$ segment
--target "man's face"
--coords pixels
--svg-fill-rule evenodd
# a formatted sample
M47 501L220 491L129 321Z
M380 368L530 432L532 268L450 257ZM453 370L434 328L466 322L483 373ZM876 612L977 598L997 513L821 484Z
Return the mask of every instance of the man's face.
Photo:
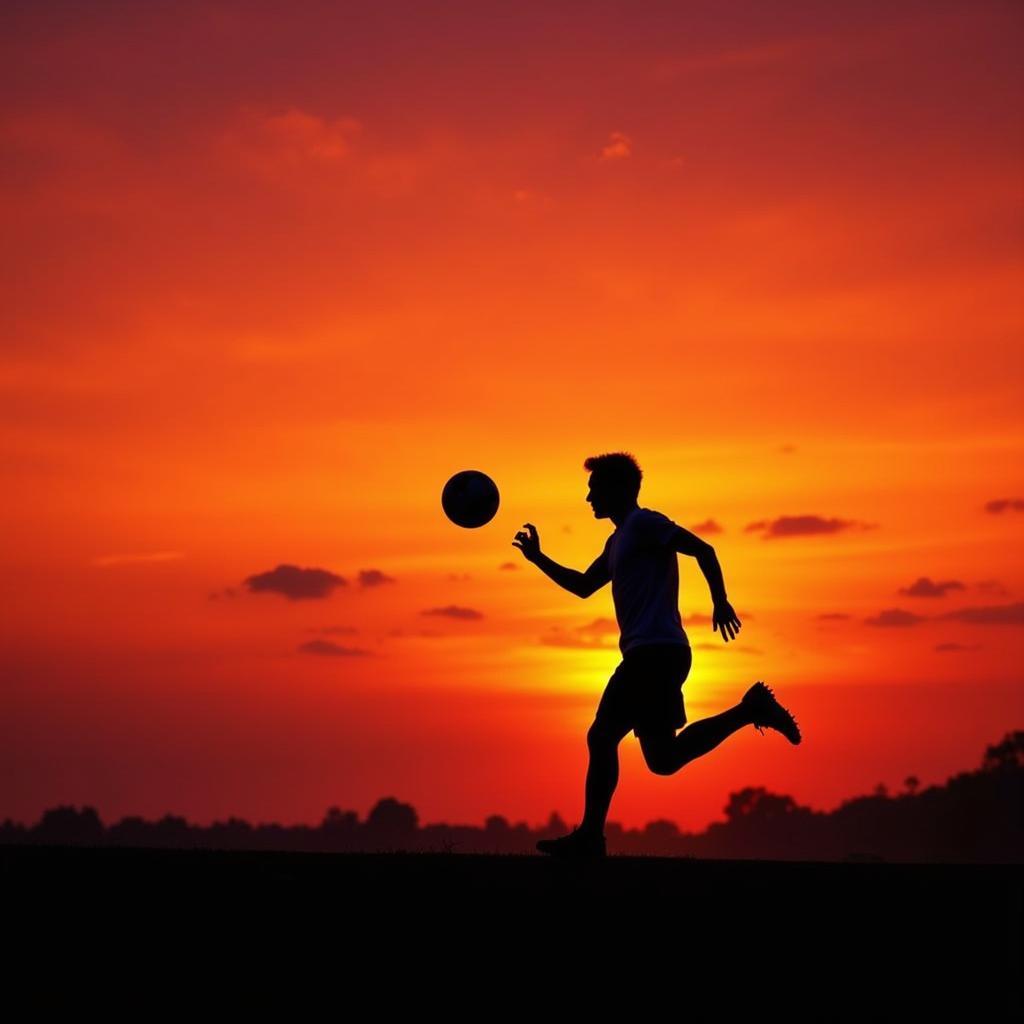
M609 513L609 502L610 494L607 484L592 474L589 480L589 488L586 500L592 505L592 509L596 518L606 518Z

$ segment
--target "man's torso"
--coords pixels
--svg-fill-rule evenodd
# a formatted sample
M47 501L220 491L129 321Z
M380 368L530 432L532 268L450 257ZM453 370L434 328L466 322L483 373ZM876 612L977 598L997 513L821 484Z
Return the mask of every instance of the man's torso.
M620 631L619 645L623 655L640 646L651 644L688 644L678 607L678 555L671 543L671 534L677 525L660 513L639 507L632 511L609 538L605 548L612 585L613 600Z

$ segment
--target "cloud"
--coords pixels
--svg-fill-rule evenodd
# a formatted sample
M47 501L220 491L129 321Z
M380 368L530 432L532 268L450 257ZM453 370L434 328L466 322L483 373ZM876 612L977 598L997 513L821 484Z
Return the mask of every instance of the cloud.
M781 516L773 520L763 520L748 524L744 529L748 532L764 530L764 540L789 537L825 534L832 534L842 530L855 528L870 529L876 525L855 521L836 518L826 518L816 515L802 515L798 516Z
M807 43L804 39L783 41L702 53L689 56L658 59L652 62L649 73L655 80L668 81L686 75L764 67L797 60L806 60Z
M271 571L250 576L243 581L253 593L266 591L280 594L291 600L325 598L338 586L347 586L347 580L326 570L315 568L301 568L286 564L281 564Z
M849 620L852 617L848 614L844 613L831 612L833 613L822 613L817 616L818 620L839 621Z
M356 627L346 626L329 626L325 627L308 627L305 632L316 633L323 635L345 635L358 633L359 631Z
M955 642L948 642L935 645L934 650L937 652L950 652L971 651L980 649L982 645L978 644L966 645Z
M219 600L222 596L229 599L233 598L237 596L235 589L230 587L226 587L219 591L214 591L209 593L209 600Z
M1024 601L1007 605L966 607L946 613L939 618L950 619L972 624L993 625L1024 625Z
M319 640L312 640L303 644L297 649L301 652L325 656L367 656L373 653L365 649L344 647L329 641Z
M984 508L986 512L993 514L1000 514L1006 511L1024 511L1024 499L998 499L987 502Z
M183 558L184 554L179 551L163 551L157 552L130 554L117 554L93 557L91 565L98 567L106 568L114 565L156 563L178 560Z
M618 624L616 620L608 617L601 617L593 619L590 623L576 628L580 633L595 635L601 635L618 632Z
M512 562L503 562L499 567L500 570L517 571L520 567L516 563Z
M545 645L581 649L595 649L600 650L611 649L616 645L593 638L589 638L565 631L559 627L553 627L539 638L539 642Z
M451 605L443 607L428 609L421 612L422 615L437 616L442 616L459 619L468 620L474 620L484 618L483 613L477 610L470 608Z
M547 645L588 649L608 649L616 645L604 641L604 637L618 635L618 625L616 620L606 617L599 617L584 625L575 627L569 630L556 626L540 637L540 642Z
M723 528L712 519L709 519L690 528L692 532L699 535L704 534L715 534L724 532Z
M609 140L601 150L601 160L616 160L630 157L632 149L632 140L622 132L615 131L610 134Z
M353 139L361 130L360 122L350 117L327 118L293 107L281 110L261 111L249 108L243 110L234 124L223 134L222 145L234 159L253 170L272 175L292 169L307 167L331 167L348 159L353 149Z
M962 590L966 588L961 581L951 580L937 583L926 577L919 577L910 587L900 588L899 593L908 596L931 598L943 597L948 590Z
M361 587L373 587L389 583L396 583L395 578L391 577L376 569L370 569L366 570L360 570L358 579Z
M885 609L876 616L864 619L865 624L882 627L905 627L915 625L925 620L923 617L911 612L900 609Z
M784 444L778 447L779 452L785 454L790 454L795 453L797 449L795 445L791 444Z
M403 637L408 636L427 637L431 638L445 636L446 634L435 631L422 630L420 631L411 631L405 630L399 627L397 627L390 630L388 635L394 637Z
M451 581L459 581L472 579L469 573L463 573L459 574L453 573L448 573L447 579Z

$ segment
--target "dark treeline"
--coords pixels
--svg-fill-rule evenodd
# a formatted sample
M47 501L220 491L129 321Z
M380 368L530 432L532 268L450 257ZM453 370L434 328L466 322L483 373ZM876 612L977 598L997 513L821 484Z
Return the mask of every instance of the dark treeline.
M946 783L921 790L914 776L905 780L906 791L890 796L882 785L871 795L849 799L831 812L819 812L757 786L732 793L724 810L726 822L712 824L702 833L682 833L670 820L655 820L642 829L627 830L611 820L605 827L610 854L794 860L876 860L902 862L1024 863L1024 731L1014 731L985 751L980 769L952 776ZM31 828L7 819L0 828L0 843L13 844L350 852L415 851L518 854L535 853L536 840L568 832L568 825L554 812L544 827L532 830L525 822L513 825L500 815L490 816L482 827L441 823L421 826L414 807L390 797L379 800L363 822L355 812L332 807L318 826L253 825L237 817L203 828L171 814L154 823L132 816L106 827L93 807L62 806L48 810Z

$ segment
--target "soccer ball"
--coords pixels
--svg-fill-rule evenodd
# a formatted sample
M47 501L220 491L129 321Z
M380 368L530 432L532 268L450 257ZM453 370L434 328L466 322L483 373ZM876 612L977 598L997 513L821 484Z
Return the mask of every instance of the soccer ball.
M465 528L476 528L486 524L493 518L499 507L499 492L493 480L485 473L475 470L466 470L457 473L450 478L444 487L441 499L443 509L448 518L455 524Z

